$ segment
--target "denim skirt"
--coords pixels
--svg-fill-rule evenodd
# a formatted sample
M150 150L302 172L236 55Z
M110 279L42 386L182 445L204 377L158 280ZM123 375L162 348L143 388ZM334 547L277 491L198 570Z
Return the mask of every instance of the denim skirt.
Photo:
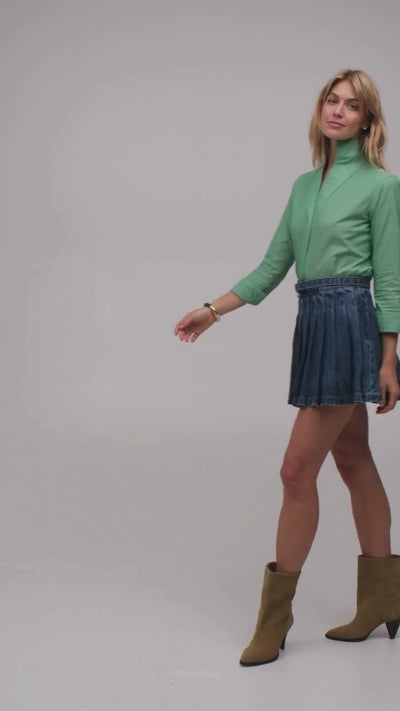
M326 405L340 405L369 402L380 403L379 371L381 362L381 340L370 290L370 280L366 277L341 276L298 281L295 287L299 298L299 307L293 341L289 403L298 407ZM400 377L400 367L398 361L398 377Z

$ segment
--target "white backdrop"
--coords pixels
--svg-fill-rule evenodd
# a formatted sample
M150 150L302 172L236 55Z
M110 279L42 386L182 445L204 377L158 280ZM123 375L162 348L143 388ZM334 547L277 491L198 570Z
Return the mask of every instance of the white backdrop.
M2 475L0 557L4 569L49 560L133 566L143 586L167 586L170 596L190 600L195 589L221 591L220 616L227 615L222 599L226 592L242 606L253 604L264 562L274 556L274 536L281 495L279 464L296 410L287 405L291 340L296 308L293 271L265 303L227 316L194 345L181 344L173 335L174 324L185 312L223 293L260 261L276 227L295 177L311 168L307 138L308 124L319 89L334 72L347 66L368 71L378 83L389 130L387 159L393 173L400 175L400 107L398 88L400 5L394 0L353 2L226 0L133 0L2 0L0 12L1 262ZM304 576L303 599L312 594L320 600L354 583L357 546L346 493L329 461L320 477L322 523ZM371 438L392 503L394 549L399 552L399 411L378 419L371 408ZM337 564L347 561L346 581L337 581ZM253 606L237 635L240 639L254 615Z

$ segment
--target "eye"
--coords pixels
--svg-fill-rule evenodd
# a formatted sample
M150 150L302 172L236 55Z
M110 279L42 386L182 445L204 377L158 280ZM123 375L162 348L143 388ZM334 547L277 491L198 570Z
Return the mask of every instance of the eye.
M359 110L359 106L356 104L349 104L349 108L355 111L358 111Z
M327 101L328 104L333 104L337 103L337 100L333 98L328 98Z

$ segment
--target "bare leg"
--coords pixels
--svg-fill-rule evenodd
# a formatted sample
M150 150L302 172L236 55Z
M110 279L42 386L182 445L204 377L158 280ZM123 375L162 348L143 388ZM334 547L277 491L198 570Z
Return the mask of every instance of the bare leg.
M312 544L317 529L319 508L316 481L321 466L325 458L350 418L355 405L344 406L328 406L301 408L297 416L285 455L281 471L281 476L284 488L283 503L279 518L276 548L277 571L284 573L292 573L301 570Z
M387 557L391 556L390 537L391 516L388 499L370 451L368 440L368 413L365 405L360 404L355 407L350 419L340 434L332 449L332 454L342 479L349 489L354 519L362 553L367 556L374 557Z

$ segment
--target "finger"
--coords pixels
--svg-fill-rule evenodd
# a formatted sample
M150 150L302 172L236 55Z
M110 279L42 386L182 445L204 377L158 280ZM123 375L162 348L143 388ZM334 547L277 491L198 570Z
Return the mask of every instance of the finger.
M389 400L387 406L388 410L390 410L394 409L395 406L397 401L398 395L397 391L391 391L389 394Z
M377 413L380 414L385 414L393 409L396 403L396 397L395 393L391 393L387 390L385 402L383 405L380 403L377 409Z
M175 335L178 335L179 331L184 330L186 327L187 326L186 321L187 320L183 319L177 323L174 330Z
M377 414L382 414L387 404L387 395L386 397L387 390L386 385L381 385L380 389L381 391L381 399L379 403L378 404L376 411Z
M185 333L186 333L186 339L185 337L186 342L190 343L195 341L197 337L198 334L194 331L193 331L189 328L188 328Z
M182 341L188 334L189 336L192 332L192 328L190 328L185 320L182 320L182 321L178 323L175 329L175 333Z
M377 408L377 412L378 414L382 414L386 411L387 403L388 405L389 394L386 390L381 390L381 392L382 396Z
M398 391L396 388L395 390L388 393L388 400L386 405L383 409L383 413L393 410L396 405L398 398Z
M178 332L178 336L181 341L187 341L189 334L186 330L181 330Z
M388 394L388 387L387 383L382 380L381 380L380 384L381 398L378 404L377 408L377 412L381 412L386 406L388 401L389 392Z

